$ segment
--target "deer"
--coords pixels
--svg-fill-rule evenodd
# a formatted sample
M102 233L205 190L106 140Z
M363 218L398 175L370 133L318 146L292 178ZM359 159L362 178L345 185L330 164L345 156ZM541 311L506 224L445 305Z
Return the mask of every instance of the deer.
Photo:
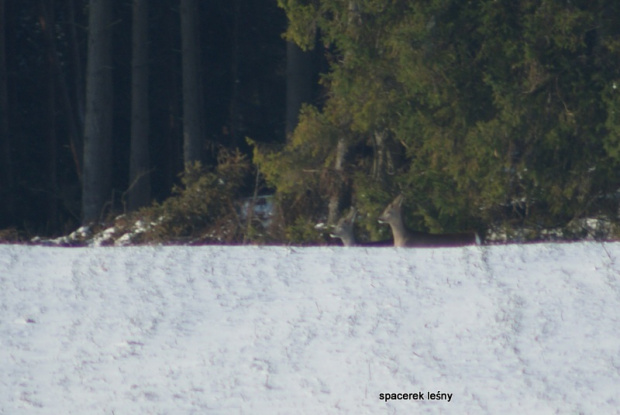
M360 246L372 247L375 246L392 246L392 240L361 243L357 242L354 233L354 223L357 212L355 208L352 208L349 213L340 219L333 229L329 236L340 239L345 247Z
M480 245L480 238L476 232L441 234L433 234L410 230L405 227L402 216L402 209L403 197L401 193L385 209L378 219L379 223L389 224L391 228L394 240L394 247L454 247L472 245Z

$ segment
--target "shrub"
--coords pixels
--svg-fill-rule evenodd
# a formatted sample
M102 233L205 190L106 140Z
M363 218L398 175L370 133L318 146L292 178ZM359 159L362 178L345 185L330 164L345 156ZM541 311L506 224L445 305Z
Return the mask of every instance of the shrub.
M231 151L223 149L219 154L217 167L211 171L198 162L187 164L184 171L180 176L181 185L174 187L172 196L161 203L157 203L150 207L144 208L132 215L131 223L136 223L138 219L144 223L143 228L137 237L132 242L142 243L163 242L185 242L194 243L225 242L230 243L242 241L244 232L234 206L235 197L245 182L251 166L246 157L237 150Z

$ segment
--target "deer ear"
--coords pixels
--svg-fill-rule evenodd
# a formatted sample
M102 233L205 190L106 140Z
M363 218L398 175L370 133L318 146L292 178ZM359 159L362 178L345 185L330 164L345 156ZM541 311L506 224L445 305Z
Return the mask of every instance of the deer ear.
M353 207L352 207L348 215L347 214L347 219L354 221L357 213L355 208Z
M395 204L399 206L403 206L402 205L404 198L402 194L398 195L394 201Z

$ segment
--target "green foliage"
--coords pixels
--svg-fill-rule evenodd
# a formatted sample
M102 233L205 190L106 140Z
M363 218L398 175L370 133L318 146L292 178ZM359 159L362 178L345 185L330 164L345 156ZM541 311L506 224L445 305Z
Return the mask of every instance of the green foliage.
M310 230L310 224L315 224L321 220L327 201L326 197L335 179L333 171L330 166L333 162L333 155L330 151L337 139L337 130L330 122L327 116L311 106L305 106L301 109L299 124L289 143L281 149L270 149L262 148L252 141L248 140L254 147L253 159L270 187L277 189L277 199L280 207L281 217L279 223L280 233L287 242L315 241L318 237L316 231Z
M330 149L335 144L337 131L329 122L326 116L318 111L315 107L306 105L301 109L299 124L290 142L280 151L261 150L255 143L250 140L250 144L254 145L254 162L258 165L268 184L277 188L279 192L286 194L302 192L317 187L321 179L321 175L333 159Z
M144 222L145 230L136 242L168 242L177 241L198 243L199 242L240 242L243 238L243 232L234 207L234 201L249 172L250 165L246 157L237 150L229 151L221 149L217 166L214 170L205 169L200 162L186 164L184 173L180 176L181 185L174 187L172 196L161 203L141 210L132 216L132 224L138 218Z
M289 26L284 37L288 40L296 43L304 50L310 50L314 48L314 40L316 33L316 19L315 21L316 11L315 7L311 1L309 5L297 0L278 0L278 6L286 11L289 21Z
M330 53L331 68L322 78L329 95L322 108L305 108L292 141L270 156L258 156L258 164L278 190L288 194L301 194L310 187L320 194L326 187L321 175L307 175L307 171L328 171L334 158L337 138L345 138L349 149L344 173L353 193L352 201L364 217L376 216L384 204L402 190L410 203L406 218L413 227L435 231L452 231L490 226L533 226L537 228L564 226L580 218L605 214L615 220L617 203L613 196L620 185L620 65L620 32L615 21L620 5L610 1L568 2L557 0L528 0L517 2L438 0L411 2L403 0L317 0L305 9L285 7L292 30L312 20ZM372 141L377 133L385 134L389 142L404 149L404 158L397 159L395 149L383 148L391 162L380 164L387 171L376 173L381 148ZM373 237L381 236L374 224L359 223Z
M382 183L360 169L352 173L353 191L355 198L355 206L357 210L357 214L355 222L357 234L356 236L359 241L385 240L390 238L391 232L387 226L378 223L377 219L381 214L386 206L394 197L394 193L398 191L395 187L391 188L387 183Z
M321 242L321 236L315 228L315 223L312 221L299 215L290 226L286 227L286 232L285 237L288 242L294 244L316 244Z

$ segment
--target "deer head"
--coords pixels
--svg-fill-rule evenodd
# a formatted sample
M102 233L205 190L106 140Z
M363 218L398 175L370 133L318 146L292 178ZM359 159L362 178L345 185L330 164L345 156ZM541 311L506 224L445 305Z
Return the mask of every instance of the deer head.
M388 224L393 223L397 220L400 220L401 216L401 211L403 200L403 195L401 194L394 199L385 209L378 219L380 223Z
M350 244L354 244L353 228L354 222L356 215L356 209L352 208L350 212L345 216L341 218L335 226L330 236L341 239L345 245Z

